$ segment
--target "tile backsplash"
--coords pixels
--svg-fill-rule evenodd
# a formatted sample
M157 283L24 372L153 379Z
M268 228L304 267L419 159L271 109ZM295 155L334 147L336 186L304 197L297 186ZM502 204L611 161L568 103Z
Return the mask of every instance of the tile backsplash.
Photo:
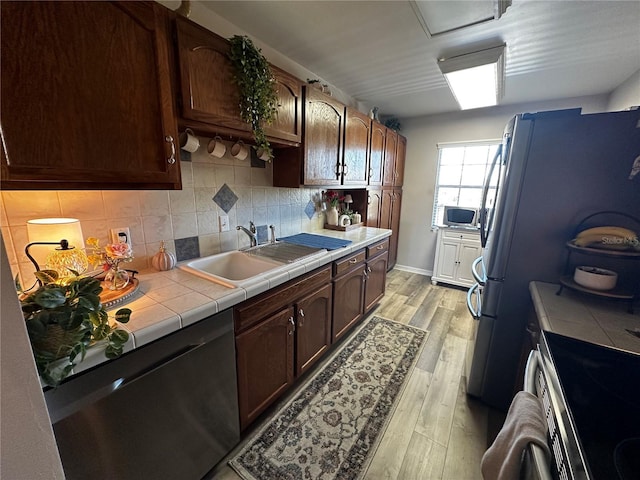
M316 204L321 192L317 189L293 189L272 187L273 164L266 164L266 168L251 167L249 160L237 161L229 153L232 142L227 142L227 152L223 158L210 157L206 148L209 138L200 137L200 149L190 155L190 161L182 161L181 165L183 189L178 191L125 190L115 191L2 191L0 198L0 227L13 274L20 273L24 284L29 286L33 281L33 266L24 253L24 247L28 243L26 221L34 218L63 217L79 218L84 238L97 237L102 245L110 242L109 234L110 228L129 227L135 259L126 267L140 270L150 266L150 259L159 249L162 240L168 250L176 252L176 245L188 244L190 249L204 256L249 246L248 235L236 230L236 225L248 226L251 220L257 225L274 225L278 237L302 232L321 230L323 223L323 214L317 211L309 217L309 202ZM237 198L226 213L213 199L222 189L226 198L230 190ZM229 232L219 232L218 215L229 215Z

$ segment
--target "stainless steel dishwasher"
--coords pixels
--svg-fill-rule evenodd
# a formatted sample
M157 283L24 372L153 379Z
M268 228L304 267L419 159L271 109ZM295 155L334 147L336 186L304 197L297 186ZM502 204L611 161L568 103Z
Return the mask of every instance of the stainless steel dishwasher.
M124 355L117 359L70 379L57 388L46 391L45 396L67 479L200 479L239 442L239 424L232 311L227 310Z

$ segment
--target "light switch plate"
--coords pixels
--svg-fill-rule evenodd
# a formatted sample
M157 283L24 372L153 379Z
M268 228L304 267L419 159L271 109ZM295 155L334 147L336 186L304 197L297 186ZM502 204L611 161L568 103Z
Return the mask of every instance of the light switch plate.
M132 248L132 244L130 235L130 231L128 227L119 227L117 228L111 228L110 230L112 243L127 243Z
M225 232L230 230L229 223L229 219L228 215L220 215L219 218L219 231L221 232Z

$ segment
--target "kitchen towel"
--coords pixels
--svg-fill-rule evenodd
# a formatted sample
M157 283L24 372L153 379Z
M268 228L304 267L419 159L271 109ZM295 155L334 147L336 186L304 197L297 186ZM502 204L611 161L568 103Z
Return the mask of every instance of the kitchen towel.
M540 446L548 458L551 458L547 441L547 427L541 404L538 398L530 392L520 391L515 395L508 412L503 426L493 443L485 453L481 461L481 472L485 480L518 480L522 463L523 454L529 443L534 443Z
M301 233L296 235L280 238L277 240L279 241L323 249L329 250L333 250L344 247L352 243L353 241L320 235L305 233Z

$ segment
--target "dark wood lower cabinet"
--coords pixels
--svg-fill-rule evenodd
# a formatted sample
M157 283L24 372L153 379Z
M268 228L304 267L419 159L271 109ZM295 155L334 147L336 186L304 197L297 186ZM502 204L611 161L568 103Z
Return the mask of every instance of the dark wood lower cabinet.
M293 383L293 308L287 308L266 319L248 330L236 336L236 354L238 361L238 401L240 405L240 429L245 428Z
M320 359L323 354L330 348L331 340L332 285L328 284L297 302L296 307L296 376L301 375Z
M335 279L333 283L333 319L332 336L334 342L348 332L353 325L363 317L364 288L365 282L365 267L364 262L360 264L345 274Z
M388 251L384 253L367 260L366 265L366 277L364 301L364 311L366 315L379 301L384 296L385 290L386 278L388 259Z
M294 308L289 307L267 318L251 328L236 336L236 342L239 406L241 429L245 428L293 383L294 342L293 329Z

